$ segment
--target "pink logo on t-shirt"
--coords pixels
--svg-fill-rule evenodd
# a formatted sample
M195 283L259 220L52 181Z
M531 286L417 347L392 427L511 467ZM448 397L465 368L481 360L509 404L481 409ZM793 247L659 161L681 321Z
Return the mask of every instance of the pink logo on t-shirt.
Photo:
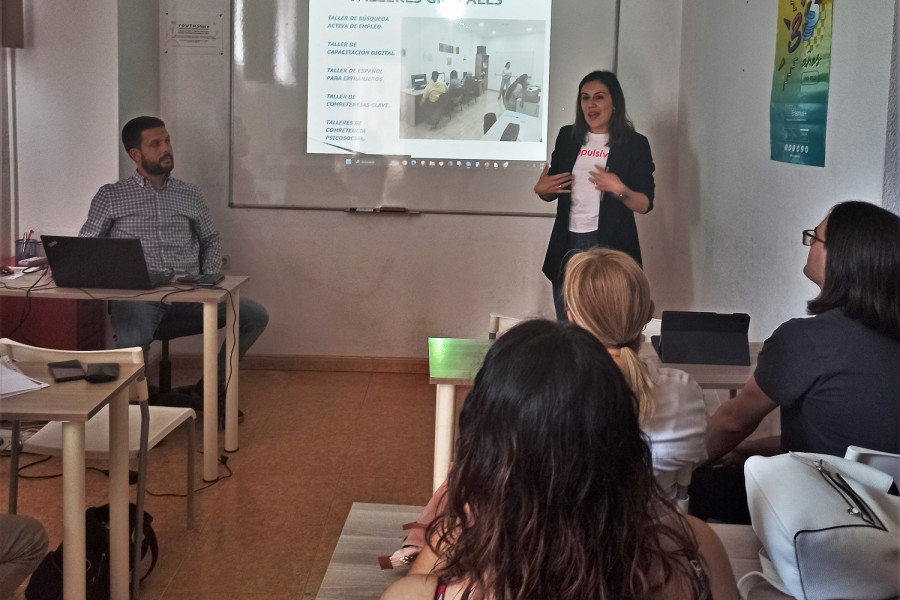
M603 151L596 149L590 149L582 148L578 156L584 156L602 158L608 158L608 151L604 150Z

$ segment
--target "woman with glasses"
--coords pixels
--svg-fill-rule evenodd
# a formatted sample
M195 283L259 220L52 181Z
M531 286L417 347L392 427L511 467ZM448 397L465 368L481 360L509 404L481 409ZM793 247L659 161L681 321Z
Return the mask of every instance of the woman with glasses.
M557 200L557 211L542 270L553 286L553 297L558 320L567 320L562 297L562 286L566 261L573 250L584 250L598 245L626 252L641 266L642 260L634 213L644 214L652 210L655 188L653 173L655 169L648 140L636 131L626 112L624 93L614 73L606 71L594 71L585 76L579 84L574 124L565 126L559 132L549 166L544 169L533 189L542 200L549 202Z
M736 397L724 403L711 418L707 447L711 463L723 457L724 468L696 470L691 487L691 513L703 518L712 517L731 522L749 522L742 470L737 468L748 455L758 454L771 455L789 451L815 452L843 456L849 444L890 453L900 453L900 257L900 217L870 203L852 201L838 204L816 228L803 231L803 244L810 247L803 273L821 289L819 295L807 304L811 318L792 319L778 327L760 351L756 371ZM769 412L781 407L781 437L744 441ZM721 494L725 488L732 490L730 498Z
M659 599L737 599L736 584L722 544L707 525L678 512L656 484L651 467L650 448L639 426L637 401L605 347L592 334L574 325L548 321L527 321L506 332L490 349L460 415L456 460L450 472L445 507L427 530L429 542L411 568L409 575L388 588L382 600L505 600L522 599L591 600L600 598Z

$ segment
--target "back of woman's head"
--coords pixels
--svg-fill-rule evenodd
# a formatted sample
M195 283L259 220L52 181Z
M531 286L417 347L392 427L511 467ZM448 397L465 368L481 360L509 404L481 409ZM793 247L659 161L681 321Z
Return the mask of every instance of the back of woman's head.
M900 339L900 217L876 205L858 201L850 201L837 204L829 214L825 234L825 281L820 295L807 304L810 314L818 314L834 308L841 308L848 316L896 339Z
M619 356L617 361L631 388L638 397L640 404L640 419L643 424L652 413L654 405L653 386L647 366L638 356L643 337L642 330L653 314L654 306L651 298L649 282L641 269L631 257L620 251L597 247L574 255L566 265L563 291L565 304L574 322L588 330L608 349Z
M506 332L490 349L462 411L454 465L449 476L446 509L428 531L440 536L435 549L446 561L436 571L445 582L466 581L471 599L483 599L648 597L647 577L650 564L661 556L656 508L660 494L652 474L649 447L640 430L633 395L609 355L595 337L575 325L546 321L527 321Z

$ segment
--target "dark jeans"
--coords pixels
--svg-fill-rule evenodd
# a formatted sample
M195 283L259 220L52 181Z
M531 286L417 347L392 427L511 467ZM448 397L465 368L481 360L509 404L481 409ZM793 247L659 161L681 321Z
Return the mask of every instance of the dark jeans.
M582 233L570 232L568 234L568 251L564 260L562 269L564 274L565 265L569 258L578 252L586 250L598 245L598 231ZM567 312L564 304L562 284L563 279L562 275L557 281L553 283L553 296L555 309L558 321L568 321Z
M179 336L193 335L202 333L203 304L197 303L173 303L129 301L111 301L110 306L111 318L115 333L116 346L120 348L126 347L141 346L144 350L145 356L161 321L165 320L178 331ZM261 304L242 296L239 303L239 341L238 356L242 358L266 327L269 318L266 310ZM220 383L224 383L225 367L225 348L223 343L218 355L218 377ZM222 301L218 306L217 324L219 328L224 327L226 320L225 305Z

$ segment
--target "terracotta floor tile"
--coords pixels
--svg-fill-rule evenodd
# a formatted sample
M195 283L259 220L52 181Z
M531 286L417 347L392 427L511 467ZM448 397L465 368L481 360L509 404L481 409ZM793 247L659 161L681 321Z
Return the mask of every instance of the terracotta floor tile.
M314 600L352 502L424 504L431 496L431 468L433 452L434 390L425 374L245 370L241 374L241 407L247 416L240 428L240 451L226 456L232 476L196 493L196 521L193 530L186 529L184 497L148 496L145 503L160 544L160 561L142 586L142 600ZM38 517L47 529L52 549L61 542L61 478L19 481L19 512ZM148 491L159 494L180 494L184 492L186 437L177 431L151 452L148 462ZM106 503L108 480L103 474L87 472L87 506ZM195 484L202 487L202 427L199 419L196 427ZM60 459L55 458L32 469L35 474L61 473ZM197 374L178 372L177 384L195 383ZM0 482L8 478L9 457L0 457ZM226 475L226 467L219 466L220 477ZM220 431L220 453L225 439ZM88 461L103 468L103 461ZM24 456L23 464L35 459Z

